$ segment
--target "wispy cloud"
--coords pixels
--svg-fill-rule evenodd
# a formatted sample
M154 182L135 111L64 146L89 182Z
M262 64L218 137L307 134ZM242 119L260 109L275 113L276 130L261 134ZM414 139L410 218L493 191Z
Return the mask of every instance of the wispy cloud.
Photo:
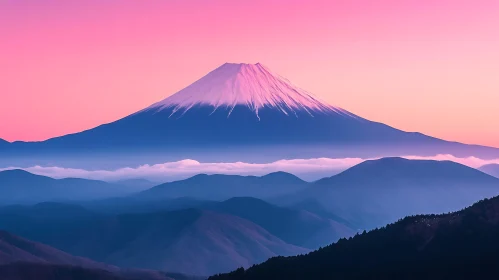
M499 159L490 159L488 160L482 159L475 157L468 157L462 158L456 157L452 155L446 154L438 154L440 155L424 157L420 156L405 156L403 157L408 159L425 160L452 161L474 168L478 168L484 165L489 164L499 164Z
M58 178L76 177L81 178L94 179L110 181L135 178L145 178L163 181L185 178L199 173L214 174L262 175L278 171L283 171L295 174L303 178L311 180L326 176L330 176L362 162L367 159L357 158L314 158L310 159L301 159L281 160L269 163L248 163L244 162L216 163L204 163L191 159L152 165L143 165L136 167L126 167L113 170L89 170L59 167L55 166L35 166L22 169L35 174ZM474 157L460 158L449 155L438 155L429 157L415 156L405 156L403 158L425 160L448 160L460 163L475 168L492 163L499 163L499 159L487 160ZM15 167L9 167L2 170L17 168Z
M278 171L286 171L294 174L321 173L337 173L363 161L363 159L357 158L342 158L338 159L326 158L316 158L312 159L303 159L281 160L269 163L248 163L244 162L216 163L204 163L191 159L152 165L143 165L136 167L127 167L114 170L89 170L59 167L35 166L22 169L35 174L58 178L74 177L91 179L108 180L116 180L134 178L146 178L160 180L176 179L201 173L212 174L262 175ZM16 167L4 168L7 169L12 169Z

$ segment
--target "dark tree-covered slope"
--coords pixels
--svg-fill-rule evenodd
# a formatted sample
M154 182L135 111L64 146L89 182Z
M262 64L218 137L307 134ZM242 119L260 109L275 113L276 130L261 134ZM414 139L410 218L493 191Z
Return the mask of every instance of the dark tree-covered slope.
M220 280L311 279L432 279L488 279L499 272L499 210L499 197L481 201L463 210L448 214L411 216L382 228L358 235L348 240L342 239L336 243L309 254L293 257L275 257L262 264L254 266L246 270L240 269L228 274L213 276L210 280Z

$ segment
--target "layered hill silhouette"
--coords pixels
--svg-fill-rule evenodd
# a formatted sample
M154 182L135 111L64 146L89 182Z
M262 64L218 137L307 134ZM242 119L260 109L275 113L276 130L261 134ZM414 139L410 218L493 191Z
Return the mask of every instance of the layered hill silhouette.
M200 174L187 179L162 184L141 192L133 197L139 199L156 200L158 199L188 197L207 200L222 200L234 197L242 197L249 196L259 198L266 198L295 192L306 188L310 184L291 174L283 172L275 172L261 177L253 176L225 175L218 174L212 175Z
M175 211L114 215L100 215L90 211L85 213L70 205L53 203L49 205L37 206L7 207L0 210L0 227L27 238L53 246L66 252L122 267L142 268L178 272L199 275L208 275L219 272L229 271L240 266L246 267L264 261L270 257L280 255L295 255L308 252L309 249L288 243L277 237L262 227L246 219L218 211L195 209L188 209ZM57 214L65 211L81 214L72 216Z
M355 230L342 222L328 218L322 217L316 214L302 210L279 207L258 199L249 197L237 197L220 203L207 205L206 208L240 217L248 220L264 228L277 237L288 243L311 249L315 249L334 242L343 237L354 236Z
M119 185L128 187L137 191L145 190L157 185L159 184L145 179L138 178L136 179L128 179L120 180L113 182Z
M85 258L73 256L64 252L43 244L30 241L26 239L16 236L5 231L0 231L0 265L16 262L44 263L51 264L70 265L97 269L106 270L117 270L117 268L112 266L96 262Z
M479 168L481 171L486 173L492 176L499 178L499 164L487 164L489 165L485 165Z
M112 214L141 213L146 213L164 211L169 211L193 208L203 209L209 205L218 203L219 201L197 199L189 197L169 198L160 199L138 198L134 195L129 195L131 196L79 202L78 204L81 205L90 210L103 213Z
M481 201L461 211L439 215L421 215L408 217L388 226L355 236L349 239L342 239L336 243L306 255L293 257L277 257L247 270L240 269L228 274L210 277L209 280L224 280L309 279L313 280L330 279L486 279L498 272L499 251L499 197Z
M318 211L314 208L298 207L289 208L277 206L253 197L235 197L222 202L199 200L183 197L184 198L157 200L140 200L124 198L116 199L109 199L96 202L84 203L86 207L94 212L100 212L112 215L127 213L152 213L162 211L169 211L192 208L207 210L239 217L247 220L263 228L273 235L289 244L311 249L315 249L344 237L353 235L357 230L354 225L345 220L326 211ZM316 208L320 207L319 203L314 203ZM18 208L13 211L20 211Z
M112 184L101 181L74 178L58 179L33 174L22 170L17 169L13 170L0 171L0 204L29 203L33 203L57 200L81 200L96 199L108 197L121 196L131 193L135 188L117 184Z
M283 172L275 172L262 176L247 176L214 174L216 175L199 174L187 179L175 181L158 185L149 189L124 197L99 200L85 203L85 207L111 213L138 212L152 212L162 210L173 210L185 208L203 208L218 201L226 200L235 197L251 197L265 199L296 192L304 189L311 184L302 180L294 175Z
M91 279L124 279L162 280L189 280L202 279L195 277L190 277L178 274L171 274L155 271L124 269L102 263L96 262L86 258L73 256L69 254L49 246L22 238L5 231L0 231L0 279L48 279L52 280Z
M138 213L151 213L161 211L169 211L192 208L202 209L235 216L245 219L260 226L276 237L290 244L311 249L315 249L335 241L342 237L352 236L357 230L349 222L325 211L321 212L298 207L292 208L280 207L253 197L235 197L222 202L199 200L184 198L149 201L122 199L100 201L96 203L86 203L86 207L95 211L109 214Z
M16 280L80 280L84 279L101 280L140 280L137 278L129 278L116 275L108 271L78 267L78 266L61 265L55 264L29 263L17 262L19 263L12 263L4 265L0 265L0 271L1 279Z
M368 229L382 226L408 215L423 213L444 213L460 209L476 201L499 194L499 179L472 168L454 162L413 160L398 158L386 158L364 162L334 176L308 183L290 174L279 172L259 177L251 176L200 175L184 180L160 185L149 190L129 196L84 203L85 207L71 204L48 202L30 206L15 205L0 208L0 227L22 237L49 245L70 254L121 267L151 269L201 275L210 275L256 264L279 255L289 256L303 254L336 241L342 237L352 236L358 228ZM239 195L261 196L280 206L252 197L236 197L220 202L205 199L221 199ZM119 214L127 211L137 213Z
M282 205L293 205L312 200L319 202L321 206L329 212L345 219L362 228L372 228L382 226L408 215L431 213L444 213L458 210L479 200L499 195L499 180L478 170L451 161L410 160L399 158L384 158L377 160L369 160L355 166L337 175L314 182L311 187L297 193L282 197L273 201Z
M78 166L92 163L92 167L102 164L106 166L115 159L122 165L137 164L136 156L141 155L142 164L160 160L181 160L187 158L200 158L211 161L242 160L279 160L283 158L346 157L364 157L449 154L460 156L479 156L483 158L498 157L499 149L450 142L417 133L402 131L381 123L370 121L341 108L327 104L311 94L293 85L261 64L225 63L192 84L163 100L116 121L84 131L37 142L22 142L4 143L0 145L1 163L10 164L19 162L24 164L63 163ZM79 161L65 161L63 156L83 159Z

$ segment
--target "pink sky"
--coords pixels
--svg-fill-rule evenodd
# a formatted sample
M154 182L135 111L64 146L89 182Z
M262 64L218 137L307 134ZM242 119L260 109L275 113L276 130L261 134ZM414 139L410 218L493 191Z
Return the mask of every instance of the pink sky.
M499 1L491 0L383 0L373 1L347 0L309 1L269 0L236 1L230 0L159 0L155 1L107 0L66 1L8 0L0 2L0 137L9 140L40 140L85 129L120 118L162 99L186 86L225 62L262 63L299 86L338 106L369 119L382 122L401 129L420 132L446 139L499 147Z

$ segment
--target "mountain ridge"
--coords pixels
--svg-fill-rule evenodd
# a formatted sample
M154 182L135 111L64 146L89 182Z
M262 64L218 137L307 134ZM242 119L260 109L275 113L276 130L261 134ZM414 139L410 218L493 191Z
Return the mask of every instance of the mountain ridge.
M33 203L54 200L79 200L94 199L125 195L131 192L130 188L116 184L113 184L102 181L77 178L71 178L55 179L47 176L37 175L21 169L8 170L0 171L0 204Z
M64 252L43 244L34 242L18 236L16 236L4 230L0 230L0 264L6 264L6 263L22 261L27 262L33 262L52 263L68 265L73 265L103 269L112 271L118 269L116 267L92 261L85 258L72 256Z
M230 214L204 209L187 209L141 213L134 213L114 215L95 215L91 213L72 218L58 213L72 206L59 204L51 209L52 216L40 214L35 207L26 206L17 210L10 207L5 210L0 209L0 226L18 235L50 245L69 253L121 267L160 270L199 275L208 275L219 272L228 271L240 266L248 267L252 264L262 262L274 255L294 255L308 252L310 249L287 243L253 222Z
M489 164L482 166L477 169L488 174L495 177L499 178L499 164Z
M306 189L293 194L275 198L270 201L276 204L291 207L298 205L308 200L318 201L320 205L331 213L340 217L354 224L360 228L369 229L381 226L408 215L451 212L462 208L478 200L499 195L499 179L467 166L458 163L447 161L423 160L411 160L399 158L389 158L385 159L369 160L352 167L334 176L322 179L313 183Z
M178 274L136 269L124 269L111 265L94 261L86 258L74 256L62 251L44 244L32 241L13 234L4 230L0 230L0 278L11 276L6 279L74 279L81 279L82 275L87 275L93 279L101 279L156 280L183 280L185 279L200 280L200 277L191 277ZM47 276L43 271L52 271ZM33 275L30 277L25 275ZM36 274L36 278L32 276Z
M336 241L340 238L354 235L356 231L342 223L332 219L321 217L305 210L279 207L259 199L251 197L236 197L208 206L204 208L214 211L219 211L246 219L264 228L287 243L311 249L315 249Z
M370 279L485 279L499 271L496 264L499 259L496 252L499 248L499 197L483 200L456 212L438 215L419 215L407 217L381 228L366 232L349 239L342 239L336 243L303 256L289 257L276 257L246 270L240 269L227 274L213 276L208 280L312 279L316 280L335 279L356 280Z
M474 175L487 175L480 178L484 181L488 180L491 182L495 182L497 178L491 176L481 171L450 160L446 160L442 161L438 160L414 160L398 157L386 157L381 159L367 160L335 175L330 177L323 178L315 182L316 185L323 184L330 180L337 180L341 178L349 177L351 179L362 179L362 178L355 176L355 172L369 172L370 174L369 178L376 176L378 178L385 175L389 176L394 173L402 174L405 178L410 177L417 177L428 178L428 176L444 177L449 176L458 176L462 179L467 179ZM445 169L440 168L438 173L433 172L432 167L445 167ZM455 169L459 169L463 172L455 172Z
M188 196L194 198L209 200L219 200L228 199L232 197L250 196L262 198L280 195L297 191L306 187L309 183L292 174L284 172L276 172L261 176L253 176L231 175L215 174L211 175L203 174L198 174L186 179L161 184L132 196L136 198L145 199L152 199L154 200L168 198L176 198Z

